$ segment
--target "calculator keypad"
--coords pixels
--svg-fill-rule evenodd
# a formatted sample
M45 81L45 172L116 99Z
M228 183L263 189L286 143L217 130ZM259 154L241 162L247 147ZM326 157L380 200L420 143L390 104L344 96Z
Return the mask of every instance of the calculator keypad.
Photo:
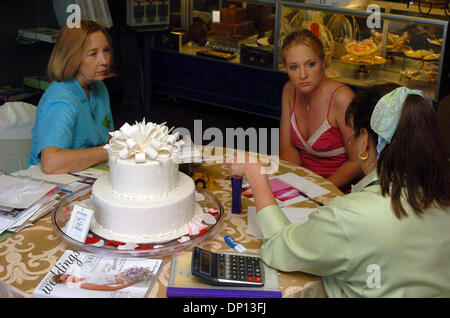
M260 258L256 257L238 255L230 254L218 254L218 261L217 265L218 267L217 271L219 279L232 280L244 282L251 284L262 284L262 275L261 271Z

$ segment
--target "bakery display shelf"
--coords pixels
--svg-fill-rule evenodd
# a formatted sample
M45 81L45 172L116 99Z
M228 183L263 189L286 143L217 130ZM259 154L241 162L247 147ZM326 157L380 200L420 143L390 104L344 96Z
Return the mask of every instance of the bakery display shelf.
M145 55L146 61L153 66L150 81L155 92L198 101L227 108L279 119L282 90L285 83L289 79L282 62L281 44L284 37L292 31L304 27L317 31L326 48L327 67L325 71L328 77L339 81L356 89L382 83L392 82L423 90L437 103L443 99L448 93L445 79L448 73L448 22L442 10L435 10L443 15L422 16L415 6L407 8L406 4L384 1L376 1L382 9L379 16L380 25L376 27L379 43L373 37L373 26L366 24L372 12L367 11L367 5L362 8L316 5L309 1L296 1L255 0L250 3L271 5L274 16L274 25L273 32L262 33L245 43L248 58L237 49L239 45L227 45L234 40L230 38L224 43L220 43L204 30L206 35L200 45L196 41L183 42L175 41L177 50L169 50L162 46L153 45L150 38L147 42L150 49ZM342 62L340 58L348 53L345 46L348 41L361 41L373 38L379 47L378 55L388 60L385 64L362 66L370 72L357 72L360 66ZM404 57L404 51L428 49L441 54L441 58L431 63ZM415 81L403 76L400 71L412 69L437 72L437 80L432 82ZM196 16L200 12L211 17L213 10L220 10L230 3L217 2L212 9L205 4L215 1L200 0L195 2L191 14ZM215 59L196 55L197 51L212 48L232 52L237 55L231 60ZM188 32L190 25L185 25L182 29ZM258 57L264 57L264 65ZM179 26L173 22L173 27Z
M94 234L90 230L88 237L84 243L76 240L66 234L65 228L70 218L70 213L74 203L80 201L88 199L91 194L92 187L91 186L80 189L71 194L64 197L52 214L52 222L54 231L56 234L69 249L78 250L106 255L132 257L154 257L168 255L187 249L216 234L223 222L224 218L224 209L222 204L212 193L205 189L199 188L195 189L202 199L195 202L205 211L214 211L212 215L216 218L216 223L208 225L207 229L203 230L197 235L191 235L188 241L184 241L177 239L163 243L156 243L152 244L151 242L139 244L114 241L104 239Z
M372 84L389 81L419 89L423 88L432 99L437 102L444 96L445 88L444 82L448 67L444 61L448 60L447 44L448 20L441 9L442 15L424 16L413 11L407 9L406 5L399 5L388 1L376 2L384 8L380 13L381 23L379 27L374 28L368 24L370 20L370 13L365 8L324 6L294 1L281 1L280 16L277 20L280 40L295 29L309 29L317 31L324 46L327 64L333 67L332 78L353 86L362 87ZM372 52L364 54L364 60L350 56L363 54L353 54L352 49L345 43L354 43L359 45L358 49L372 39L378 47L377 60L371 60ZM419 71L423 71L423 78L431 78L432 80L416 80L404 72L406 68L415 68ZM277 58L281 61L281 51L278 47ZM415 55L423 52L425 54L415 59ZM283 71L279 64L278 70Z

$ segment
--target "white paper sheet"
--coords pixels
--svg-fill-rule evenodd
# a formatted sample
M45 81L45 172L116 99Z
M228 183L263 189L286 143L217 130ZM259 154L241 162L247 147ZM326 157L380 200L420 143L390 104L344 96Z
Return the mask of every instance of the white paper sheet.
M45 174L42 170L40 164L37 165L34 165L25 170L22 170L12 173L13 176L30 177L36 180L41 180L47 182L54 183L60 185L65 185L76 182L81 178L68 174Z
M302 224L306 223L309 219L309 215L313 212L317 211L317 209L309 208L280 208L292 224ZM247 212L248 227L247 234L263 240L263 236L259 227L256 220L256 208L253 206L249 206Z
M28 208L47 193L52 189L56 187L56 185L43 182L40 187L37 191L28 191L23 193L19 201L11 201L4 195L0 195L0 206L13 208L18 209L24 209ZM0 175L0 189L4 190L13 185L23 183L24 178L17 177L4 175Z

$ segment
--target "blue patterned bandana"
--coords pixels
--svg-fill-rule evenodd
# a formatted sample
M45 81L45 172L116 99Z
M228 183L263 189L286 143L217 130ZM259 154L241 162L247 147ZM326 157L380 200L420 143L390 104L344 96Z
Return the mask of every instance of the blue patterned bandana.
M370 125L373 131L378 134L378 139L377 150L379 155L386 145L390 143L395 132L398 124L403 105L408 95L413 94L419 95L425 98L431 102L431 99L426 94L419 90L412 90L406 87L399 87L382 97L376 105L371 116Z

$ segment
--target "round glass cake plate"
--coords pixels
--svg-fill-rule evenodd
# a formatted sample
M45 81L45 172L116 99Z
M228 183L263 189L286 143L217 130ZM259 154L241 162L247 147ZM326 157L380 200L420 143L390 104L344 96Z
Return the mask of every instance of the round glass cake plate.
M223 222L224 216L224 209L222 204L212 193L205 189L200 188L196 188L196 198L201 197L195 201L197 202L205 213L209 213L216 219L216 223L207 225L208 227L198 234L189 236L189 240L184 242L179 242L179 238L171 241L163 243L145 243L139 244L123 242L113 241L103 238L89 231L88 238L84 243L76 240L65 233L65 226L69 221L72 209L76 202L88 199L91 195L92 185L78 190L71 194L65 196L58 205L52 214L52 220L53 228L58 237L61 239L68 249L85 251L86 252L117 256L132 257L152 257L168 255L191 247L216 234Z
M348 54L341 57L340 60L348 64L354 65L358 67L354 70L354 74L356 78L365 78L369 77L370 73L370 72L367 68L367 66L384 64L388 61L386 59L380 56L374 56L366 58L371 60L369 61L371 62L364 62L358 61L357 57L356 57L352 55Z

